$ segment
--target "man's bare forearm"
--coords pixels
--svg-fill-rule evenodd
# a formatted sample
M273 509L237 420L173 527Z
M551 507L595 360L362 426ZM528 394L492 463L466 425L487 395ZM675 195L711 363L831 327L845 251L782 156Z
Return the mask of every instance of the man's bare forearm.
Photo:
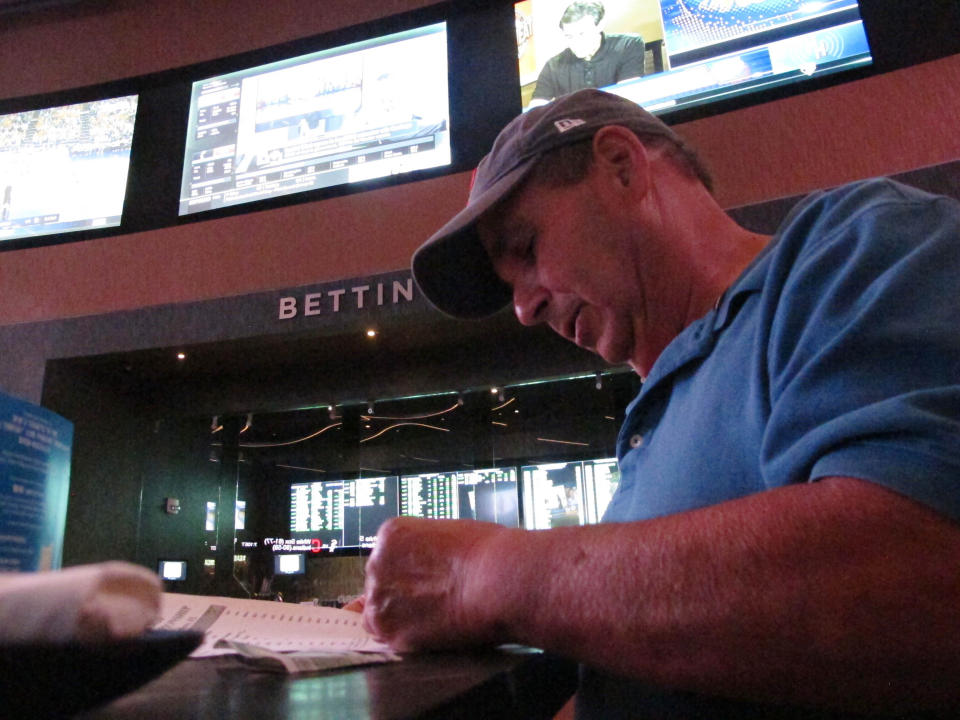
M694 512L644 522L489 535L473 550L477 562L464 582L465 617L480 617L506 638L561 653L612 672L676 688L756 699L863 709L909 708L960 698L955 679L960 668L960 615L955 608L960 592L960 528L908 499L859 480L837 478L768 492Z

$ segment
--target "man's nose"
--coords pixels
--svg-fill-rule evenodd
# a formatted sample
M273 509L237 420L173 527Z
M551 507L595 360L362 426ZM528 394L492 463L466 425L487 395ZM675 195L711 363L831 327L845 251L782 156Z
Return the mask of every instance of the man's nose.
M545 321L549 300L549 293L541 285L525 280L514 283L513 294L514 310L517 318L523 324L529 326L535 325Z

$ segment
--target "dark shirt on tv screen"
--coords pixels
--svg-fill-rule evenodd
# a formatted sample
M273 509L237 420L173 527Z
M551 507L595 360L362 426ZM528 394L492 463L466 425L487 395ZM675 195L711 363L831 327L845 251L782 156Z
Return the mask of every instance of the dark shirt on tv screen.
M548 60L541 71L532 98L547 100L584 88L602 88L630 78L639 77L645 73L644 42L641 36L634 34L604 34L598 51L588 60L577 57L569 48Z

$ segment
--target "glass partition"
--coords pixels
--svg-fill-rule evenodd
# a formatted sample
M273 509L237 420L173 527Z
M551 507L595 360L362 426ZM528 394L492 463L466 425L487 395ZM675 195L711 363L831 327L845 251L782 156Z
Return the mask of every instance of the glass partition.
M413 397L377 398L340 405L176 421L178 441L165 443L155 468L177 467L186 477L206 478L184 494L194 515L177 533L159 523L153 502L141 508L140 562L155 566L160 558L186 561L186 576L167 580L168 590L340 605L362 591L363 563L374 545L378 527L390 517L463 518L533 529L598 522L619 479L615 459L615 438L627 404L639 389L639 378L628 371L567 377L504 387L485 387ZM159 494L163 480L148 470L143 482L147 493ZM186 547L183 538L201 539Z

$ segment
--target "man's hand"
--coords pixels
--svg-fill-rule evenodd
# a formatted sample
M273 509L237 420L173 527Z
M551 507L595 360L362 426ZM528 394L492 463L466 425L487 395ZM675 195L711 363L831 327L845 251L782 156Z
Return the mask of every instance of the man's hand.
M365 605L365 596L360 595L343 606L342 609L353 612L362 613Z
M505 641L497 619L495 546L509 533L522 533L492 524L472 521L432 520L404 517L385 522L378 531L376 547L367 562L363 614L363 623L367 630L399 651L471 645L494 644Z

